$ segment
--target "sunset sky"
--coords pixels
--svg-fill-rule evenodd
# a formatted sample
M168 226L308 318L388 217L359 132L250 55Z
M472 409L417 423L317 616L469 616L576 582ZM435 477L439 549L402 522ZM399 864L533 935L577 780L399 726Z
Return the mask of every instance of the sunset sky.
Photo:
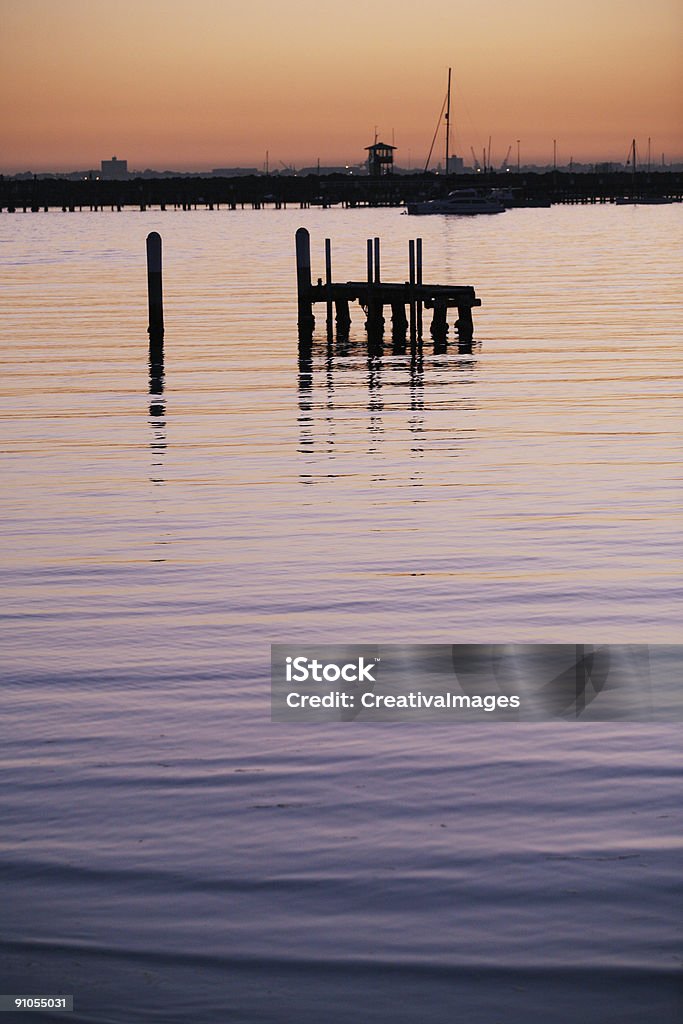
M423 166L445 94L448 66L453 68L453 149L471 163L470 146L480 154L492 136L492 161L499 165L511 145L514 163L519 139L522 162L552 163L554 137L559 161L625 160L633 136L644 153L650 136L654 162L683 160L682 113L683 3L679 0L489 0L480 3L438 0L415 5L396 0L342 3L323 0L255 0L251 3L217 0L1 0L0 171L89 169L115 154L134 168L204 169L237 165L262 167L268 149L270 166L361 162L376 130L383 141L395 141L399 165ZM441 139L435 153L444 158Z

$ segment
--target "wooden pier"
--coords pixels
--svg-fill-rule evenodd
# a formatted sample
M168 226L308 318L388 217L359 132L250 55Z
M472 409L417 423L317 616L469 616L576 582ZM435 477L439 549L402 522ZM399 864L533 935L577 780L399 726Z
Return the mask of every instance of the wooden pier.
M381 278L380 238L367 239L367 274L365 280L336 283L332 280L331 241L325 238L325 280L319 278L313 284L311 273L310 234L303 226L296 233L298 324L300 335L312 334L315 323L313 308L315 303L325 303L328 333L334 323L339 333L348 332L351 321L349 305L356 301L365 313L365 326L369 334L376 335L383 333L385 324L384 309L390 310L392 334L405 335L410 328L411 339L422 336L423 309L430 309L432 313L430 332L435 339L444 339L448 332L448 310L457 309L456 327L461 341L470 342L473 335L472 308L482 305L472 286L427 284L422 280L422 239L409 240L409 273L407 282L385 283Z
M132 177L125 181L99 180L94 171L81 180L52 177L11 178L0 174L0 213L63 211L66 216L77 211L91 212L205 211L273 210L342 207L403 207L410 202L444 197L449 191L476 186L483 188L514 189L521 206L533 202L572 203L611 203L620 197L636 195L651 199L659 197L679 202L683 199L683 172L666 168L610 169L608 165L587 173L562 170L487 171L481 174L466 173L438 175L431 172L383 175L376 178L367 175L313 174L153 177Z

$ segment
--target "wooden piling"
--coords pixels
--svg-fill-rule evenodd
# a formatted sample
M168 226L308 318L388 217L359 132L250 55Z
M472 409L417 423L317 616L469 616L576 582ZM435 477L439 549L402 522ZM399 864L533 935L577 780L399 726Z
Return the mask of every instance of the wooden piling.
M473 333L474 328L471 307L467 306L458 306L458 318L456 325L460 339L463 341L472 341Z
M421 294L420 290L423 283L423 265L422 238L416 238L416 282L420 296ZM416 327L418 336L422 336L423 320L423 304L421 296L417 302L416 319Z
M379 275L380 271L379 262L380 258L379 245L379 238L367 240L367 307L366 327L368 331L374 334L381 333L384 326L383 307L379 285Z
M162 339L164 334L162 275L162 241L160 235L156 232L151 232L146 240L148 290L149 321L148 330L150 341Z
M404 304L402 299L396 299L391 303L392 317L392 330L395 335L401 335L405 336L406 331L408 327L408 321L406 317Z
M332 276L331 253L331 239L325 238L325 279L327 300L326 303L326 321L328 332L332 329L333 310L332 293Z
M431 333L434 338L443 338L448 334L447 312L447 307L445 302L435 300L433 308L433 315L431 327Z
M309 331L313 329L315 322L312 310L312 305L310 293L311 285L310 235L307 229L302 227L297 230L295 238L296 252L298 315L298 325L300 330Z
M351 322L348 299L339 298L335 300L335 321L337 329L340 333L347 333Z
M415 242L411 239L409 242L409 316L411 339L415 338L416 334L416 317L415 286L416 282L415 275Z

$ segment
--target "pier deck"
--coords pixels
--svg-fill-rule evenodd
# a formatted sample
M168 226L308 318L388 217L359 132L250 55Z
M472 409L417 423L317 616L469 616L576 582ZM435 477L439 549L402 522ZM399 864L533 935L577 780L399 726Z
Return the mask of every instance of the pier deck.
M430 308L442 304L448 308L473 307L481 306L481 300L476 297L474 288L470 286L417 284L380 282L376 283L358 282L332 283L328 285L321 281L310 287L309 295L312 303L343 300L356 301L365 308L373 302L380 302L384 305L402 304L406 306L413 300L422 302L425 307Z

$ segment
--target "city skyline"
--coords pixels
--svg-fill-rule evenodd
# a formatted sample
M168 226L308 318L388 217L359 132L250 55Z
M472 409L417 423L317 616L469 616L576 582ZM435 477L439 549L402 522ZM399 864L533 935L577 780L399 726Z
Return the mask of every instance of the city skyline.
M147 0L145 4L38 0L2 0L5 26L1 48L4 84L0 100L3 142L0 172L65 172L96 165L113 152L127 159L129 167L206 171L220 166L264 166L267 152L270 168L361 163L366 147L376 136L397 146L397 163L414 169L423 166L439 119L449 65L454 68L451 149L471 165L473 149L480 162L491 138L491 164L517 163L518 147L522 164L626 162L632 138L637 138L642 161L648 144L653 166L683 159L681 131L681 6L674 0L576 1L570 10L536 0L520 0L513 10L498 0L477 11L436 0L418 23L387 0L375 0L362 9L339 11L335 4L302 0L288 7L266 0L256 8L230 10L219 0L200 0L190 9L176 0ZM443 159L443 141L437 138L432 165Z

